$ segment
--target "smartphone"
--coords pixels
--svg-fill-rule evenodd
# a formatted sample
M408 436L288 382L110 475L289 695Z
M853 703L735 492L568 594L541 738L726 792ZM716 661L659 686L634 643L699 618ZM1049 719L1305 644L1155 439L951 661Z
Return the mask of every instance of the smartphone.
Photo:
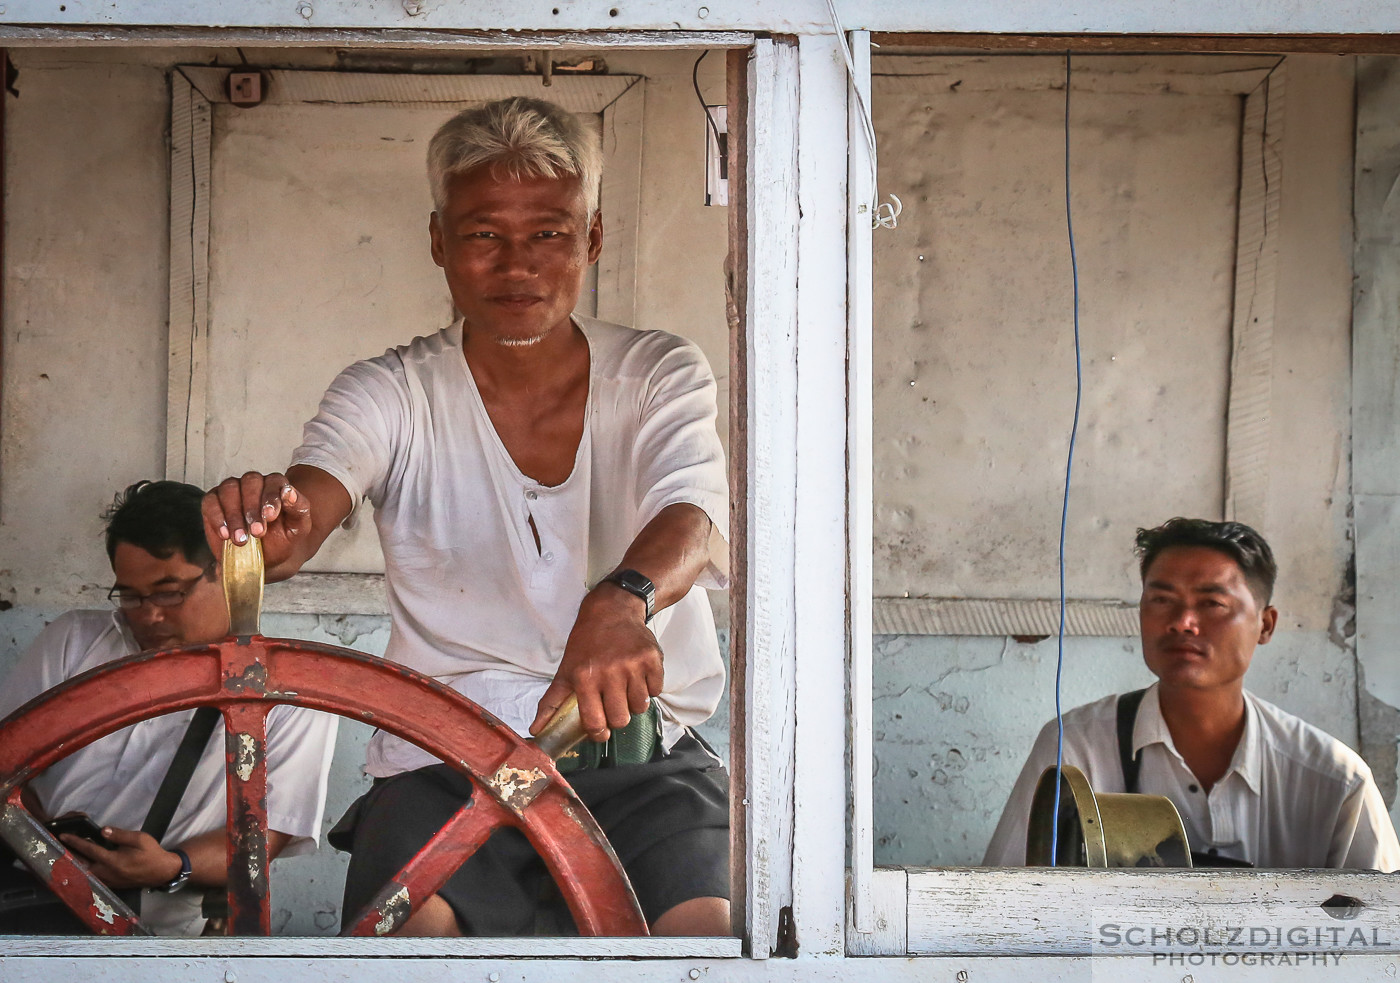
M50 821L44 825L57 837L67 833L93 842L106 849L115 850L118 845L102 835L101 828L85 813L71 813Z

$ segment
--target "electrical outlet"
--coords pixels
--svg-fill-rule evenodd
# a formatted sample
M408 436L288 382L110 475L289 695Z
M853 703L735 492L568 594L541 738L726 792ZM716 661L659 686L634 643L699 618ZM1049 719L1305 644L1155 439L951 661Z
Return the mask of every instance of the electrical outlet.
M230 103L235 106L245 108L259 105L264 99L263 75L259 72L230 72L226 82L226 90Z

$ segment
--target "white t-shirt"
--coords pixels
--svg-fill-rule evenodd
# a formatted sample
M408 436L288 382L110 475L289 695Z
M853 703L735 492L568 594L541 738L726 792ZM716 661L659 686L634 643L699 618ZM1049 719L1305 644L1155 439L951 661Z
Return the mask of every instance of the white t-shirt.
M1140 752L1139 791L1168 796L1180 812L1191 849L1243 860L1262 868L1343 868L1393 871L1400 868L1400 843L1368 766L1355 752L1320 729L1245 691L1246 728L1227 772L1206 794L1176 749L1161 713L1156 683L1143 696L1133 732L1132 750ZM1117 739L1117 695L1073 709L1064 715L1064 763L1082 769L1096 792L1125 792ZM1056 728L1053 719L1042 729L1009 798L984 859L986 865L1024 865L1028 813L1036 785L1044 769L1055 764Z
M99 824L139 831L195 711L189 710L144 720L100 739L57 762L29 783L50 817L74 811L86 812ZM316 849L339 717L321 712L279 704L267 716L268 828L291 835L282 858ZM24 653L0 690L0 717L73 676L140 651L120 615L112 611L72 611L47 626ZM216 725L161 842L170 849L196 836L227 826L226 787L223 721ZM200 911L203 888L188 886L172 895L158 889L143 891L141 920L158 935L199 935L205 923Z
M727 539L727 476L716 428L716 385L704 357L694 345L666 332L637 330L577 316L591 355L585 425L572 472L561 485L547 487L521 474L496 434L463 354L461 323L349 367L331 384L292 461L317 467L339 480L355 503L371 501L382 548L392 627L385 657L429 675L477 701L523 736L562 657L564 646L586 592L614 568L645 524L669 504L688 503L701 507ZM665 683L659 701L670 740L711 716L722 694L724 672L704 587L723 588L722 575L712 564L693 589L650 623L664 654ZM380 778L437 762L437 758L381 731L371 740L365 771Z

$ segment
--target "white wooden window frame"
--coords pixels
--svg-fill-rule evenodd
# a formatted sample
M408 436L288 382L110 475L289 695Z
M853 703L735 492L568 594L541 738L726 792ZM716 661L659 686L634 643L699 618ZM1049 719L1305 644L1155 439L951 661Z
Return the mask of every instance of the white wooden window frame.
M442 2L390 3L377 0L314 0L308 3L266 0L107 0L101 5L40 0L8 0L0 14L0 26L16 25L14 36L28 41L63 37L62 45L78 41L173 44L342 46L349 44L419 47L451 43L448 32L473 31L493 35L496 49L554 43L560 34L544 34L534 41L517 32L584 32L591 47L635 44L635 33L761 31L798 36L831 32L827 4L810 0L749 0L701 4L688 0L574 0L483 0L471 3ZM877 32L941 32L946 35L1177 35L1181 36L1384 35L1400 29L1400 16L1392 2L1340 4L1329 0L1182 0L1164 5L1160 0L1082 0L1075 4L1028 3L1010 0L975 5L938 0L898 3L887 0L836 0L845 25Z
M873 279L870 158L854 97L850 102L850 185L848 245L852 275L848 284L850 333L847 386L851 396L848 457L851 650L850 698L852 791L851 880L855 948L865 952L878 945L866 936L879 931L877 911L888 907L889 874L877 899L873 870L873 635L878 634L982 635L1053 634L1058 624L1058 603L1053 600L1007 600L972 598L907 599L873 596L873 392ZM1179 90L1241 95L1244 101L1240 140L1242 165L1238 201L1234 305L1223 511L1227 518L1262 526L1269 462L1274 276L1278 252L1281 163L1277 149L1285 106L1286 64L1257 57L1226 61L1223 56L1205 56L1174 67ZM1127 636L1137 634L1137 607L1108 602L1069 600L1066 605L1066 635ZM860 87L867 106L870 100L870 33L853 31L850 37L856 72L851 87ZM1125 82L1128 91L1153 92L1153 82Z
M153 978L177 956L223 966L233 959L413 957L416 977L425 957L496 959L517 967L538 966L536 959L584 960L571 964L592 976L600 965L592 960L656 958L733 961L749 943L761 958L775 945L779 914L766 887L779 881L784 897L791 897L792 612L791 591L755 590L757 575L748 577L750 623L772 628L751 632L747 675L748 702L763 719L788 718L777 746L761 741L751 744L743 802L760 804L749 820L751 851L745 873L755 902L743 937L675 938L414 939L266 938L212 939L138 938L0 938L0 968L22 967L44 979L53 979L52 955L79 958L68 978L105 978L104 962L115 959L141 978ZM791 393L796 371L789 356L764 355L759 339L792 334L765 327L793 314L795 246L791 229L768 224L774 214L795 216L796 44L779 45L744 34L611 36L610 47L663 48L752 48L747 84L754 115L749 131L770 134L749 152L749 184L760 191L752 196L750 255L764 258L750 268L749 296L760 299L746 313L749 363L772 368L760 407L751 407L749 432L775 454L790 455ZM202 345L207 344L207 280L208 220L209 126L221 71L195 72L206 90L178 71L173 77L172 160L174 170L192 175L187 187L172 185L172 389L170 402L172 474L198 470L184 449L202 442L202 426L185 429L191 382L206 371ZM605 130L629 147L621 161L636 171L603 184L603 205L633 218L612 268L599 271L600 314L628 318L635 267L635 225L641 151L642 87L637 84L603 109ZM331 602L343 594L344 576L365 590L374 588L374 576L325 574L296 608ZM791 513L792 495L782 480L792 469L778 465L749 471L770 483L761 495L783 495ZM442 37L443 47L501 49L502 39ZM780 523L759 533L766 542L790 542L792 527ZM596 37L557 36L552 45L597 49ZM840 936L841 893L832 897L834 939ZM536 92L537 80L523 76L520 84ZM832 800L839 818L841 806L839 782ZM781 557L782 546L766 549L765 556ZM556 75L556 89L575 81ZM775 800L786 800L787 808L767 809ZM840 844L843 830L838 823L833 840ZM191 407L188 417L202 420L202 413ZM790 565L781 583L792 584ZM551 961L549 979L560 979Z
M1147 875L1061 871L871 871L874 933L842 934L841 842L846 831L841 716L820 716L845 695L847 634L820 635L833 610L854 621L846 610L847 540L799 542L798 533L828 533L846 519L845 461L834 466L831 435L846 430L844 378L848 343L845 305L832 300L832 274L847 262L845 231L827 196L843 179L845 148L832 122L846 114L845 70L817 13L764 0L734 8L689 8L648 0L610 24L621 31L585 34L456 33L496 26L565 27L532 2L451 5L431 29L420 30L391 4L317 3L349 27L308 30L291 8L249 5L250 27L218 28L141 25L225 22L227 5L119 2L104 9L102 25L84 23L81 4L63 22L39 0L11 0L9 16L0 15L0 42L9 46L238 44L408 48L739 47L750 46L750 256L771 258L749 273L747 356L753 364L763 343L790 361L754 374L777 387L754 391L747 413L751 444L777 451L761 463L774 470L792 465L803 477L790 512L759 523L746 588L751 625L766 624L765 643L749 642L748 719L766 719L779 744L757 748L749 770L768 773L766 791L791 788L791 808L768 809L756 832L783 847L748 856L749 881L774 887L765 912L771 918L789 904L801 949L796 959L718 959L687 954L683 941L517 940L497 944L413 939L365 940L0 940L0 970L13 983L67 979L169 981L342 980L409 967L383 964L383 957L411 957L414 980L649 981L659 978L656 958L669 957L677 979L909 981L943 978L993 983L1058 980L1150 978L1146 963L1071 955L1074 905L1140 903L1149 891L1170 912L1194 906L1214 894L1235 918L1270 913L1282 903L1316 904L1320 890L1345 892L1394 914L1394 890L1384 878L1361 875ZM1280 14L1277 5L1136 2L1100 4L1093 19L1105 31L1389 31L1397 26L1380 5L1350 8L1341 19L1328 5ZM846 20L877 30L1081 31L1084 9L990 5L940 19L917 4L872 10ZM938 922L968 941L966 954L909 959L909 913L916 897L937 906ZM1007 921L1002 891L1030 899L1049 919L1030 956L994 955L1015 950L997 930ZM767 228L751 219L776 212L790 222L791 179L770 187L752 179L791 161L795 142L803 212L796 223ZM1353 982L1394 979L1393 957L1349 957L1344 978ZM804 34L797 45L724 33L639 33L684 28L748 29L754 25ZM756 958L777 941L770 925L749 912L748 942ZM580 3L560 6L590 27L607 14ZM1338 979L1328 968L1291 971L1290 980ZM758 577L791 563L791 579L765 582ZM801 80L797 124L774 111L790 107ZM746 481L752 503L763 476L750 473ZM849 280L869 282L870 270L852 267ZM751 774L743 794L752 805L756 784ZM900 956L847 959L863 951Z
M867 170L856 120L852 114L850 226L850 445L848 458L851 638L852 804L850 889L847 934L847 955L975 957L1053 956L1102 968L1106 980L1149 971L1148 959L1094 954L1094 919L1108 912L1124 924L1194 926L1265 925L1304 915L1327 918L1318 906L1336 894L1356 898L1365 906L1367 925L1393 924L1400 909L1400 891L1392 875L1350 871L1166 871L979 868L872 868L873 825L866 782L871 772L872 609L879 602L868 589L872 548L868 520L873 504L870 448L861 443L873 440L869 238ZM1275 145L1263 138L1281 130L1285 74L1282 65L1265 81L1244 79L1243 162L1240 192L1227 461L1226 514L1244 521L1255 521L1263 508L1260 475L1267 466L1268 412L1275 260L1277 256L1280 164ZM1346 956L1349 979L1392 978L1398 966L1391 955L1371 952ZM869 91L869 36L862 31L851 35L858 70L851 84ZM1166 966L1162 979L1189 979L1189 968Z
M748 133L747 305L744 315L750 399L746 409L749 548L745 589L748 646L742 684L748 709L742 814L747 830L745 929L742 939L199 939L3 939L0 954L19 980L53 978L46 956L69 957L68 978L103 978L110 959L143 979L161 979L178 955L180 965L275 967L314 956L322 968L361 958L414 957L415 976L453 965L434 958L473 958L514 971L541 967L530 960L553 956L544 978L655 978L645 963L590 961L649 957L688 960L687 976L698 980L713 969L742 978L774 978L807 962L780 960L762 969L786 924L807 958L843 956L845 781L843 769L845 646L844 446L829 436L844 429L845 316L844 149L826 125L833 107L844 113L844 80L833 37L773 40L733 34L671 35L607 35L608 46L751 48L747 69ZM104 31L96 43L115 44L142 39L180 45L180 31L118 35ZM504 39L443 36L442 46L500 48ZM555 36L547 44L597 48L599 36ZM61 35L8 32L41 45L61 44ZM189 139L188 166L208 152L197 135ZM198 253L208 242L198 236L180 241ZM275 45L276 35L260 34L245 41ZM323 599L342 593L328 580L319 596ZM195 273L189 278L171 282L189 291ZM750 960L733 962L742 945ZM803 127L814 138L797 145ZM799 213L798 184L806 188ZM812 97L799 105L800 87ZM195 311L208 301L195 294Z

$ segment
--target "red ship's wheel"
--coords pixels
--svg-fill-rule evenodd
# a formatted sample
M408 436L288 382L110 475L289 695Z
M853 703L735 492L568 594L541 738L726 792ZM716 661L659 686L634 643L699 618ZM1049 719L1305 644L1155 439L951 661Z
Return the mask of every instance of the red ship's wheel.
M229 848L228 897L230 934L265 935L270 931L267 843L265 715L278 703L292 704L359 719L419 745L474 781L478 792L380 892L368 908L343 924L344 935L385 935L404 922L500 825L519 827L544 860L583 935L646 935L647 927L627 878L596 822L556 770L551 756L457 693L410 669L348 649L248 634L213 643L133 656L82 674L45 693L0 722L0 836L94 933L146 935L146 929L112 890L96 879L21 803L23 783L61 758L104 736L143 719L200 706L218 706L225 723Z

